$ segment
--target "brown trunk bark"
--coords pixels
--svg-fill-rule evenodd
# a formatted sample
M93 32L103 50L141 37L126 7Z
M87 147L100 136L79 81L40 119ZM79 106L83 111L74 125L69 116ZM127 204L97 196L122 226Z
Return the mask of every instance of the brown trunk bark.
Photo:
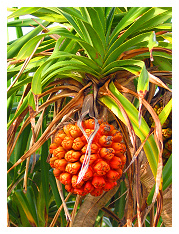
M100 197L96 197L92 196L89 194L85 199L76 216L74 220L73 227L93 227L96 220L96 218L100 209L105 206L105 205L117 191L120 185L119 181L118 184L118 185L108 192L103 193Z

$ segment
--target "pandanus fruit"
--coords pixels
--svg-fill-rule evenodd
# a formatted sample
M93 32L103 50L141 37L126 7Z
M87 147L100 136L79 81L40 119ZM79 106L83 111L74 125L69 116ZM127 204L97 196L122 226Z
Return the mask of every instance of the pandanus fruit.
M86 150L88 145L87 140L78 126L77 123L65 125L55 136L54 141L50 146L49 150L52 155L50 159L50 164L53 169L54 175L61 183L65 185L65 189L69 192L83 196L89 193L93 196L100 196L104 191L108 191L118 184L116 182L122 175L122 171L126 162L126 155L125 157L126 146L123 142L123 138L121 132L108 123L101 120L98 120L100 126L91 144L91 152L89 166L81 181L78 183L78 178L81 167L85 159ZM82 122L82 126L85 132L88 137L92 134L95 128L95 120L90 118Z

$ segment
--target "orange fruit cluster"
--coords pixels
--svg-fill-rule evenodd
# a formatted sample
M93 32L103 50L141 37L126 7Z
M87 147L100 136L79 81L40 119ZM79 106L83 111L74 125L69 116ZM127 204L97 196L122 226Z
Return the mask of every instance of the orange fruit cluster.
M99 121L100 126L92 142L91 147L91 153L88 170L86 172L81 182L77 184L78 175L82 165L87 147L87 141L77 124L69 124L64 126L63 130L59 130L54 139L54 142L50 146L49 150L51 154L54 154L50 160L50 164L52 168L54 168L53 172L55 177L63 184L65 185L65 189L70 192L84 196L89 193L94 196L100 196L104 191L108 191L117 185L117 180L121 177L123 168L126 162L126 158L125 154L126 148L125 144L122 142L123 138L121 133L117 130L113 126L106 122ZM82 125L88 137L94 130L95 123L93 119L88 119L83 121Z

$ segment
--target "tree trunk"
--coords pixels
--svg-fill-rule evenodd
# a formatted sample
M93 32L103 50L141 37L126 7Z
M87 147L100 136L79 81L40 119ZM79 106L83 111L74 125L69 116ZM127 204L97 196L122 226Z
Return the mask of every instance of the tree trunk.
M172 185L170 185L163 193L163 209L161 215L165 226L168 227L172 227Z
M97 197L91 196L90 194L86 196L83 203L80 208L76 216L73 224L72 227L93 227L96 220L96 218L100 209L105 206L105 205L112 197L117 191L120 185L120 181L118 181L118 185L108 192L104 192L101 196Z

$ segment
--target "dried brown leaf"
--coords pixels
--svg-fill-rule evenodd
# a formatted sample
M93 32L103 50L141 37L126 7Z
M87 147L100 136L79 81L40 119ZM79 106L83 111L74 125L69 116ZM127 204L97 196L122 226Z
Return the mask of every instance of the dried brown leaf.
M81 83L76 80L73 79L69 77L68 79L60 79L60 80L58 79L48 84L47 88L52 87L50 86L54 87L58 85L60 86L65 85L65 86L67 85L71 86L75 86L80 89L84 88L83 87Z
M21 163L32 154L40 147L41 147L43 143L47 140L47 136L50 132L51 129L55 123L59 122L60 119L70 111L74 108L78 107L79 108L82 106L84 94L83 93L84 90L92 84L88 84L82 89L81 89L79 93L75 95L73 99L62 109L52 121L46 129L39 139L24 155L9 169L7 173L13 169L15 167ZM40 108L39 109L40 111Z
M154 136L157 146L159 153L158 163L156 179L156 186L154 195L153 199L153 203L154 202L156 198L159 191L159 186L161 185L162 171L163 164L162 162L163 144L162 131L162 127L159 119L157 115L153 109L148 102L144 99L142 101L143 104L147 109L151 115L154 120L155 124L154 131ZM116 87L120 89L122 92L126 92L130 93L136 97L139 98L137 93L134 92L124 87L117 83L115 83Z
M38 110L39 108L38 113L36 110L35 116L39 115L38 114L52 103L60 99L61 98L70 96L70 93L73 97L75 94L76 93L72 93L65 91L63 93L63 91L58 95L57 95L54 97L50 99L48 97L47 101L40 106L39 106ZM12 153L19 137L22 132L25 128L30 122L30 117L28 117L23 124L20 130L17 135L15 141L13 137L13 141L8 146L8 151L7 156L9 160L10 156ZM9 130L8 134L10 137L11 132L9 131L13 131L11 129L13 126L14 125L10 126L10 130ZM27 113L28 111L28 107L26 111ZM15 135L15 130L14 133Z
M172 92L173 91L169 88L168 88L167 84L166 86L165 83L162 82L158 77L153 75L149 72L148 71L149 76L149 80L150 82L159 86L163 88L168 90L168 91Z
M47 95L48 94L52 93L56 93L61 90L65 89L68 90L68 89L71 90L78 92L81 90L78 88L78 87L70 85L69 86L67 85L64 86L60 85L61 86L54 87L46 91L39 95L39 98L41 98Z
M63 195L63 191L61 182L55 178L58 190L61 198L63 207L65 212L66 218L67 221L71 221L72 219L71 220L71 215L69 213L65 200Z
M138 55L144 53L148 52L149 49L147 48L138 48L140 49L135 49L123 52L118 59L129 59ZM172 54L172 50L164 48L159 47L155 47L154 46L153 51L159 51L164 52L168 54Z
M162 191L161 189L157 195L157 206L156 213L154 217L153 227L157 227L158 222L161 215L162 210L163 206L163 198Z

